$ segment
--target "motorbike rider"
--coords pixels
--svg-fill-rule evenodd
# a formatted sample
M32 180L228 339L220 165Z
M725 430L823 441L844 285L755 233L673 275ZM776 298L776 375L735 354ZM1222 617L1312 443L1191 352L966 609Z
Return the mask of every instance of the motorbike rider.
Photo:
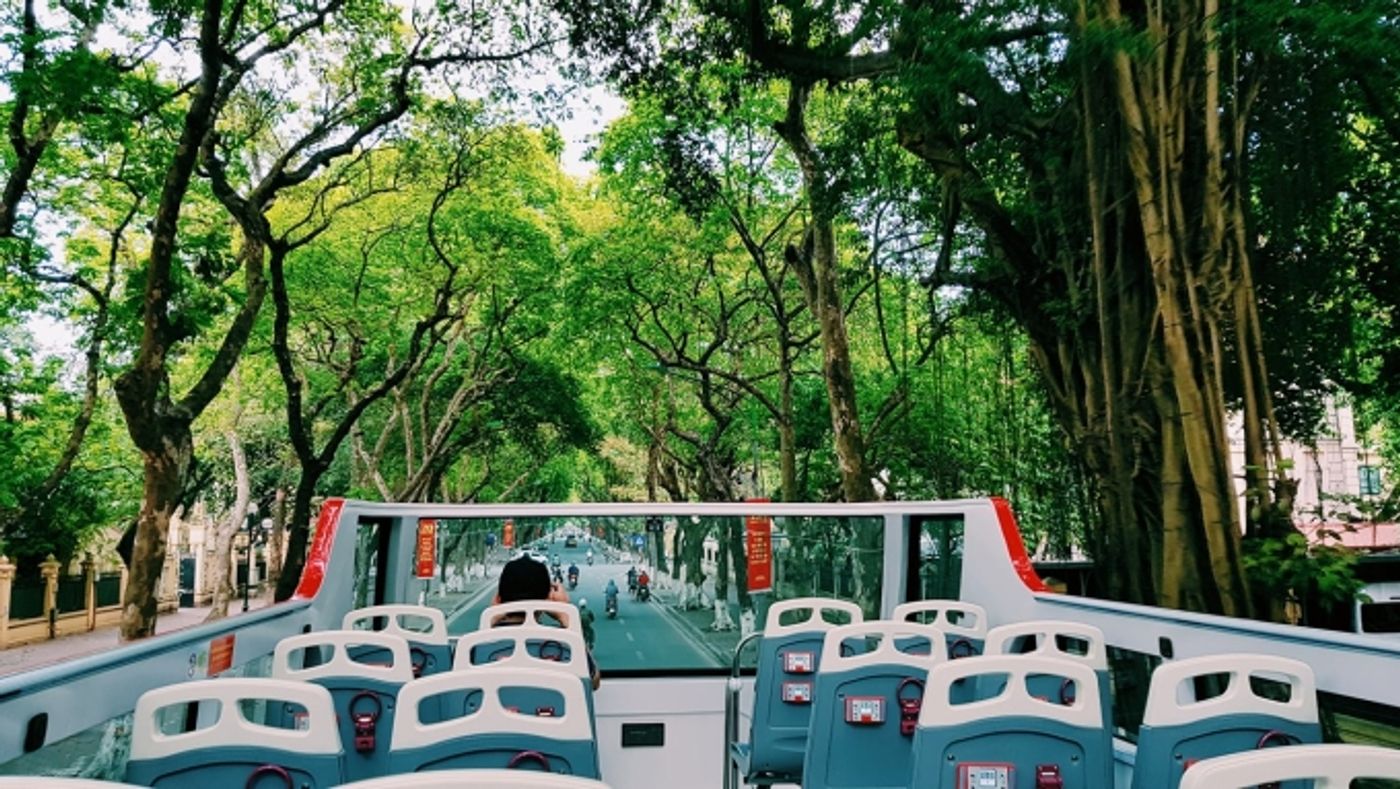
M619 592L618 587L613 579L609 579L605 588L605 594L606 602L611 605L616 605Z
M572 583L576 583L580 575L580 570L576 564L571 563L570 567L568 569L568 575Z
M593 613L587 606L587 602L586 598L580 598L578 605L581 626L587 648L591 651L594 646L596 636L593 624L595 617ZM597 688L596 681L593 688Z
M627 574L629 593L635 596L638 585L638 572L635 565L630 567Z
M638 596L647 599L650 597L650 588L649 590L650 577L643 568L638 577Z
M591 565L593 562L593 552L591 548L587 550L586 555L587 562Z

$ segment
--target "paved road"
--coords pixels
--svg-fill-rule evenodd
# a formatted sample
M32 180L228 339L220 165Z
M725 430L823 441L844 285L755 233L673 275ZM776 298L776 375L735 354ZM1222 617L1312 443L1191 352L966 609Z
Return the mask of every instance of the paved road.
M580 583L569 595L576 605L586 600L587 606L595 615L594 626L596 637L593 655L602 670L715 668L725 665L717 654L705 646L697 632L655 600L645 603L634 600L627 592L627 571L630 565L604 559L595 548L594 565L587 565L586 553L590 546L582 541L578 548L564 548L562 542L553 544L546 541L541 547L542 552L558 553L565 572L572 562L580 567ZM453 614L448 623L449 633L456 635L474 630L484 609L492 602L493 590L489 590ZM618 617L609 620L604 613L604 588L611 577L620 589Z

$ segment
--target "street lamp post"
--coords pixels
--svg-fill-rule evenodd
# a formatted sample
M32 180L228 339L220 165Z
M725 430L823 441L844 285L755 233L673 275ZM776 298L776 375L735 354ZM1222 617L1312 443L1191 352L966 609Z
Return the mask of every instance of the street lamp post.
M242 611L246 613L249 609L250 599L250 590L254 558L255 537L257 532L257 514L258 510L256 502L251 502L248 507L245 526L247 534L246 548L247 554Z

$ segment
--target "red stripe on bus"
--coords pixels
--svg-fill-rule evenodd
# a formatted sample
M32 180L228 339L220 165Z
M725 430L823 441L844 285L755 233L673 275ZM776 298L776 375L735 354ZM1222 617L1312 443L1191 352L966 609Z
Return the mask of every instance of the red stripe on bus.
M1034 592L1047 592L1051 591L1037 573L1026 550L1015 516L1008 501L1000 497L991 497L1013 568L1027 588Z
M294 597L308 599L316 596L325 578L336 533L345 502L343 498L333 498L325 501L318 517L311 547Z

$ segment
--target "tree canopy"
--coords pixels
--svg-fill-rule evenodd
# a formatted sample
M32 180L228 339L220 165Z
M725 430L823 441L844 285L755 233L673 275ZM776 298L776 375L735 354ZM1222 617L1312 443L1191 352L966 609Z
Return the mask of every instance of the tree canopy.
M1328 404L1353 406L1362 438L1394 469L1400 453L1400 209L1400 82L1392 1L1299 4L1286 0L1016 0L979 4L778 0L424 4L363 0L23 3L0 12L8 143L0 151L0 539L9 556L68 558L103 533L126 532L132 553L124 636L149 635L172 518L202 502L217 511L284 504L288 563L277 594L294 590L318 496L341 495L409 501L720 500L848 501L999 495L1011 499L1033 544L1052 556L1082 549L1101 565L1100 591L1117 599L1278 618L1285 591L1338 568L1296 537L1297 476L1281 447L1326 439ZM571 92L611 90L626 106L589 145L585 170L568 166ZM681 528L674 568L697 591L705 539L742 551L736 526ZM856 596L877 588L878 563L856 560ZM1379 518L1397 509L1389 480L1365 509ZM847 535L851 556L872 556L869 530Z

